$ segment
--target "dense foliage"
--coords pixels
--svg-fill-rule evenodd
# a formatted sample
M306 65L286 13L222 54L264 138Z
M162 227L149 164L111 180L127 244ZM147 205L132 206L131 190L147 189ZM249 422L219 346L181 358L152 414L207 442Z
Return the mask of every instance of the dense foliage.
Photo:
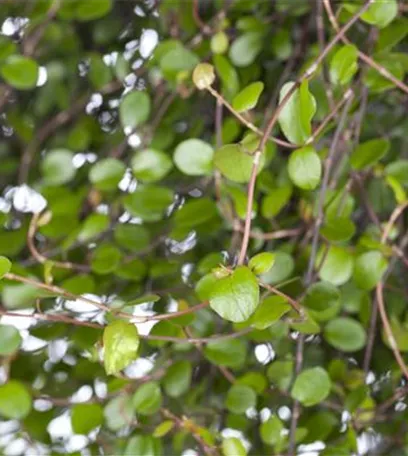
M396 0L206 0L1 0L0 5L0 171L1 179L0 216L0 356L0 449L4 455L115 454L146 456L167 455L407 455L408 339L407 284L408 96L408 30L407 5Z

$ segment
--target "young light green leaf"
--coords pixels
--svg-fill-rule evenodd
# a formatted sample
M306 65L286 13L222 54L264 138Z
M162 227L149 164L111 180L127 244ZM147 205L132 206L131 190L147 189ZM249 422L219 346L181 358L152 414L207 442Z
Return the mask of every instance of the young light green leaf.
M251 318L251 326L259 330L266 329L280 319L280 318L291 310L291 306L290 306L285 299L279 296L269 296L262 301Z
M367 10L361 15L361 19L367 23L376 26L380 28L384 28L394 20L398 13L398 4L397 0L389 0L385 1L377 1L373 2Z
M206 63L201 63L196 66L193 72L192 78L194 83L199 90L205 89L211 86L215 79L214 67L210 64Z
M362 254L357 258L354 266L353 277L355 283L361 288L365 290L371 290L376 286L381 279L386 269L388 264L381 252L377 251L371 251Z
M357 48L353 45L345 45L340 48L335 54L332 59L330 63L330 77L333 83L339 85L344 85L348 84L358 70L358 52Z
M21 90L28 90L34 88L37 83L39 71L39 66L33 59L19 55L10 55L0 68L0 74L6 82L15 88Z
M228 37L226 33L222 31L218 32L212 36L210 43L211 49L214 54L223 54L228 50L229 42Z
M30 413L32 406L32 398L27 388L20 382L15 380L11 380L0 386L0 415L7 419L14 420L19 420L25 418Z
M136 327L134 324L119 320L117 320L105 327L103 335L104 353L104 363L105 369L108 375L116 374L126 367L132 362L137 359L137 353L140 342L138 332Z
M275 415L273 415L260 425L260 435L262 440L265 444L274 446L280 443L284 438L282 431L284 430L284 426L281 420Z
M149 96L146 92L136 91L132 91L126 95L122 100L119 109L119 114L122 125L124 128L127 127L133 129L147 120L150 114L151 104Z
M373 139L358 145L354 151L351 156L350 162L353 168L357 170L361 170L373 165L386 155L389 150L390 146L390 142L386 139Z
M212 170L212 163L214 152L213 148L205 142L199 139L189 139L180 143L175 150L173 159L178 169L183 173L190 176L198 176L209 175Z
M290 156L288 164L288 173L293 183L297 186L305 190L312 190L316 188L320 181L322 171L322 167L320 159L315 150L312 147L308 146L294 151Z
M7 356L12 354L18 350L22 341L20 333L18 329L11 325L6 325L0 324L0 356Z
M135 154L131 162L133 174L137 179L143 182L155 182L160 180L168 174L173 166L171 160L168 155L163 152L153 149L145 149Z
M331 386L330 377L324 369L319 367L303 370L296 379L291 392L292 397L300 402L307 407L315 405L326 399L330 392Z
M263 252L258 254L251 258L248 265L251 270L257 275L265 273L271 269L274 264L275 260L275 255L270 252Z
M324 330L324 337L329 344L338 349L344 352L352 352L360 350L365 346L366 340L366 335L364 329L360 323L353 319L348 317L338 317L328 322Z
M253 313L257 307L259 302L259 288L257 280L255 276L250 269L244 266L240 266L227 277L218 280L215 284L209 299L211 308L223 318L230 321L237 322L246 321Z
M234 65L238 67L246 67L253 63L257 56L261 50L263 41L263 34L258 32L248 32L235 39L230 48L229 52L229 56Z
M170 420L166 420L161 423L154 429L152 436L158 438L165 436L167 434L174 428L175 424L174 422Z
M12 265L11 261L6 257L2 256L0 256L0 279L6 275L10 270Z
M279 124L283 132L290 142L300 145L304 144L309 138L311 134L311 121L316 111L316 101L309 91L306 80L301 86L300 89L296 89L284 106L279 116ZM282 101L292 88L294 84L293 82L288 82L281 88L279 103L282 103Z
M332 245L328 250L322 263L321 264L323 253L318 257L317 261L321 266L319 272L320 278L325 281L337 286L345 284L352 276L354 260L352 254L345 248Z
M244 112L254 108L255 107L264 88L264 84L261 82L256 82L250 84L237 94L234 98L232 102L233 108L238 112Z
M223 456L247 456L247 452L241 440L235 437L228 437L230 438L225 438L222 442L222 450Z

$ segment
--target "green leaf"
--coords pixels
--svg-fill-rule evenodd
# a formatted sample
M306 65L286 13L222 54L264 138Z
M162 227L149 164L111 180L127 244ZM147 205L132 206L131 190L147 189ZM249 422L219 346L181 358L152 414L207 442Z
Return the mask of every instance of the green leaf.
M303 303L311 312L312 317L318 320L326 320L333 317L338 311L340 307L340 292L335 286L327 282L318 282L309 287L306 293Z
M76 18L81 21L89 21L93 20L98 19L106 15L111 10L113 5L111 0L88 0L86 1L81 1L77 3L76 12Z
M275 415L273 415L260 425L260 435L263 442L268 445L276 445L282 442L284 437L282 431L284 430L284 426L280 419Z
M184 394L189 390L191 382L192 370L192 366L190 362L186 361L178 361L171 365L168 369L163 379L163 387L167 395L171 397L178 397Z
M133 130L135 128L146 121L149 117L151 109L151 103L149 95L145 92L137 91L133 91L125 95L120 104L119 111L120 120L123 127L127 127Z
M257 307L259 302L259 287L256 278L249 268L244 266L240 266L227 277L218 280L215 284L210 296L210 307L223 318L230 321L237 322L246 321L253 313Z
M246 354L246 344L240 339L232 339L228 340L222 340L209 342L205 348L204 353L207 359L214 364L229 367L236 367L241 365L245 362Z
M25 418L30 413L32 406L32 399L30 394L26 387L20 382L15 380L11 380L0 386L0 415L7 419L14 420L19 420Z
M12 264L10 260L6 257L2 256L0 256L0 279L6 275L11 269Z
M117 224L114 230L114 238L118 245L131 251L136 252L147 248L150 242L150 233L146 227L141 225L133 224Z
M349 251L343 247L331 246L328 250L319 271L319 277L323 280L337 286L345 284L352 276L354 262L353 257ZM321 254L318 258L318 264L321 264L322 256Z
M354 152L352 153L350 161L351 164L354 169L361 170L373 165L386 155L389 150L390 146L390 142L385 139L373 139L358 145Z
M101 89L109 83L112 79L112 72L110 67L105 64L101 55L97 54L92 54L90 57L90 61L89 63L90 67L88 75L93 85L96 89Z
M394 82L384 77L377 69L369 67L366 72L363 79L366 86L370 89L371 93L380 93L386 90L395 88ZM401 59L391 53L386 53L379 56L374 56L375 62L383 67L397 79L402 80L404 76L404 68Z
M168 174L172 168L172 163L170 158L163 152L153 149L146 149L136 153L131 162L133 174L137 179L143 182L155 182L160 180Z
M287 303L285 299L279 296L271 296L264 299L258 307L254 313L251 318L251 326L259 330L262 330L267 328L280 319L280 318L291 310L291 306Z
M222 452L223 456L247 456L247 452L241 440L235 437L231 437L223 439L222 444Z
M307 190L313 190L319 185L322 172L322 165L319 156L313 148L308 146L297 150L291 153L288 163L288 173L293 183L300 188Z
M105 191L114 190L116 189L123 176L125 172L125 165L119 160L112 158L107 158L100 161L93 165L89 173L89 178L92 183L97 189Z
M359 287L365 290L371 290L378 284L386 270L388 263L380 251L371 251L362 254L356 259L354 267L353 276L354 281L357 285Z
M333 83L339 85L344 85L348 84L356 73L358 69L358 52L357 48L353 45L345 45L340 48L335 54L332 59L330 63L330 77Z
M394 178L404 186L408 186L408 160L404 159L394 161L386 166L385 171L386 175Z
M193 228L197 228L200 226L209 223L218 215L216 203L212 200L205 197L188 201L174 216L174 221L175 225L178 229L189 230Z
M234 182L241 183L245 183L249 181L253 164L253 155L247 152L242 144L228 144L215 151L214 158L214 165L224 176ZM259 167L258 165L258 173L260 172L263 166L262 161Z
M161 447L160 440L148 435L136 435L128 440L123 456L159 456L163 455Z
M82 225L77 237L79 241L84 242L88 241L108 229L110 220L108 216L104 214L92 213L85 220Z
M54 149L46 154L41 166L44 179L46 184L56 186L67 183L73 179L76 173L76 170L73 164L73 159L74 155L71 151L64 149Z
M316 111L316 102L314 98L308 90L307 80L302 85L300 89L296 89L283 108L279 115L279 124L283 132L290 142L300 145L305 143L309 138L311 134L311 121ZM292 88L294 84L293 82L288 82L281 88L279 103L282 103L282 101Z
M124 199L124 205L126 209L132 216L140 218L145 221L151 222L160 220L168 206L173 202L173 193L169 188L154 186L145 186L140 188L138 187L136 191L128 195Z
M92 271L96 273L101 275L108 274L116 270L119 265L121 258L121 254L119 250L113 245L106 243L99 245L92 253L91 263L91 267Z
M6 82L15 88L21 90L28 90L36 87L38 78L39 70L38 64L33 59L19 55L10 55L0 68L1 75Z
M330 377L324 369L319 367L303 370L296 379L291 392L292 397L300 402L307 407L315 405L326 399L330 392L331 386Z
M112 431L117 431L127 426L131 425L134 419L134 410L130 396L126 394L121 394L108 402L104 409L104 416L107 428Z
M230 96L234 95L238 92L239 88L239 80L237 72L235 68L231 64L227 58L221 55L215 55L213 58L213 62L217 73L222 82L223 86L223 91L227 91Z
M263 199L262 204L261 210L262 214L265 218L273 218L286 206L289 201L291 197L293 192L293 188L291 184L287 184L280 187L274 189Z
M256 395L255 391L251 388L245 385L232 385L227 394L225 404L227 409L231 412L237 414L242 414L246 412L249 408L255 407L256 403Z
M152 436L158 438L165 436L167 434L174 428L175 424L174 422L170 420L166 420L157 426L153 432Z
M287 253L283 251L274 251L275 259L274 264L270 270L261 276L261 281L265 282L269 284L276 284L285 280L290 277L294 269L295 265L292 256Z
M180 143L175 150L173 159L178 169L184 174L191 176L201 176L208 175L212 172L213 149L209 144L199 139L189 139Z
M365 346L366 340L366 335L364 329L360 323L353 319L348 317L338 317L328 322L324 330L324 337L329 344L338 349L345 352L352 352L360 350Z
M0 356L7 356L12 354L18 350L22 341L20 333L14 326L0 324Z
M361 16L361 20L362 20L369 24L374 25L380 28L384 28L394 20L398 13L398 4L397 0L388 0L386 1L377 1L373 2L365 12Z
M72 407L71 414L71 420L72 428L75 434L87 434L97 427L103 424L103 410L100 404L76 404Z
M137 329L134 324L123 321L117 320L105 327L103 335L104 353L104 363L105 369L108 375L116 374L126 367L132 362L137 359L137 353L140 341Z
M249 32L240 36L234 40L229 50L229 56L233 64L238 67L246 67L253 63L261 50L264 37L262 33L256 32Z
M136 412L142 415L151 415L156 413L160 409L162 401L162 396L159 384L155 381L151 381L141 385L137 390L133 396L132 401L134 408Z
M248 266L252 270L254 274L260 275L270 270L274 264L275 260L275 254L268 252L264 252L256 255L250 259Z
M261 82L256 82L250 84L237 94L232 101L232 105L235 111L240 112L244 112L253 109L256 105L262 92L264 88L264 84Z
M220 31L218 32L212 36L210 44L212 52L215 54L224 54L228 49L229 44L229 40L227 35L224 31Z
M321 230L322 235L330 242L336 242L347 241L355 234L356 228L353 222L349 218L343 217L336 217L331 215L326 218L324 224Z
M403 40L408 33L408 21L406 17L399 17L391 24L386 27L381 29L378 36L377 45L377 50L382 51L389 50L395 46L401 41Z
M280 389L284 391L288 390L291 384L294 366L294 362L290 360L282 361L277 360L270 365L267 370L267 376L273 385L275 385Z
M181 45L180 45L165 53L160 60L160 67L165 75L173 79L178 73L183 72L188 72L193 70L199 62L197 55L188 49Z

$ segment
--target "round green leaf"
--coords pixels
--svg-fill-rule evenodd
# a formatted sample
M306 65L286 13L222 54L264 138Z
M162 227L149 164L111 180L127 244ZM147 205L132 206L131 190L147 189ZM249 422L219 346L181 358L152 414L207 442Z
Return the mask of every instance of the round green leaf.
M318 282L309 287L307 291L303 302L304 306L314 312L313 316L317 318L319 314L324 314L339 307L340 297L340 293L336 287L330 283L326 282Z
M106 243L100 245L93 251L91 261L91 267L94 272L98 274L108 274L116 270L120 262L121 258L121 254L119 250L114 246Z
M240 339L231 339L229 340L222 340L210 342L207 345L204 350L205 355L209 361L217 365L229 367L236 367L241 365L245 362L246 354L246 344Z
M326 218L324 224L321 230L322 235L329 241L334 242L348 241L354 234L356 229L354 223L348 218L331 216Z
M133 129L147 120L150 114L151 106L149 95L145 92L136 91L132 91L126 95L122 100L119 109L119 114L121 122L123 127L127 127Z
M282 431L284 430L284 426L280 419L275 415L274 415L260 425L260 434L262 441L268 445L276 445L280 443L284 437Z
M123 176L125 172L125 165L119 160L112 158L107 158L100 161L93 165L89 173L89 179L97 189L107 191L116 189Z
M320 367L315 367L302 371L296 379L291 392L292 397L300 402L306 407L315 405L326 399L330 392L331 386L330 377L324 369Z
M173 201L173 192L169 189L164 187L150 186L138 187L135 192L128 195L124 198L124 204L127 211L132 215L140 218L145 221L157 221L161 219L166 209Z
M366 336L365 331L361 324L352 318L344 317L340 317L328 322L324 330L324 337L329 344L338 349L345 352L352 352L360 350L365 346L366 340Z
M355 262L353 274L353 278L356 284L361 288L365 290L370 290L374 288L381 279L387 267L387 261L379 251L371 251L360 255Z
M353 257L347 249L335 246L331 246L328 251L321 266L319 273L320 278L337 286L342 285L350 279L352 275L354 262ZM317 260L320 265L321 258L321 254Z
M32 399L30 394L26 387L21 382L13 380L11 380L0 386L0 415L7 419L19 420L25 418L30 413L32 406Z
M137 390L133 396L132 402L136 413L143 415L151 415L155 413L160 409L162 401L162 396L159 384L155 381L151 381L141 385Z
M311 147L304 147L306 148L299 149L293 152L290 156L288 164L288 173L293 183L297 186L305 190L314 190L319 184L322 171L322 167L320 159L315 150Z
M256 82L251 84L250 84L237 94L232 101L232 105L236 112L244 112L254 108L255 107L264 88L264 84L261 82Z
M227 277L218 280L215 284L210 296L210 307L223 318L230 321L237 322L245 321L250 317L257 307L259 302L259 287L256 278L249 268L244 266L240 266Z
M199 139L189 139L182 142L176 147L173 159L178 169L183 173L187 175L194 176L208 175L212 172L213 149L209 144Z
M263 35L257 32L248 32L235 39L230 48L229 52L229 56L233 64L238 67L246 67L253 63L260 51L262 47Z
M7 258L3 256L0 256L0 278L1 278L10 271L12 265L11 261Z
M72 407L71 414L71 422L74 433L79 434L87 434L97 427L101 425L103 421L103 412L102 408L100 404L76 404Z
M229 390L227 394L225 403L227 408L230 412L238 414L242 414L246 412L249 408L255 407L256 403L256 395L255 391L251 388L245 385L233 385Z
M285 299L279 296L270 296L263 300L254 313L251 318L251 326L257 329L261 330L265 329L270 326L291 310L291 306L287 303Z
M104 355L104 364L107 375L117 374L132 362L137 359L137 353L140 341L137 329L134 324L119 320L117 320L105 327L103 335Z
M81 21L87 21L94 20L100 18L104 16L111 10L113 5L112 0L88 0L86 1L82 1L77 4L76 11L76 18Z
M359 144L351 156L350 162L353 168L359 170L366 168L373 165L386 155L390 147L390 142L385 139L372 139L374 140L367 141L361 144Z
M171 397L178 397L182 395L188 391L191 383L192 369L191 363L187 361L178 361L169 367L163 379L163 387L167 395Z
M42 163L42 171L45 182L49 185L55 186L67 183L73 179L76 173L76 170L73 164L73 159L74 155L71 151L64 149L54 149L47 153Z
M275 261L275 254L268 252L264 252L258 254L251 258L248 265L251 270L257 275L265 273L271 269Z
M229 42L228 37L226 33L222 31L218 32L212 36L210 44L212 52L215 54L223 54L228 50Z
M245 183L249 181L253 164L253 155L246 152L244 147L240 144L231 144L224 146L217 150L214 155L214 164L219 171L226 177L232 181L239 183ZM258 173L260 172L263 164L258 167Z
M392 22L398 13L398 4L397 0L389 0L385 1L379 1L373 2L367 10L362 14L361 19L369 24L374 25L380 28L385 27Z
M117 243L122 247L127 249L131 251L137 252L144 249L149 246L150 240L150 233L147 228L141 225L133 224L117 224L114 230L114 238Z
M172 167L172 163L169 157L163 152L152 149L146 149L136 153L132 160L131 165L134 176L141 181L146 182L155 182L160 180L169 173Z
M31 58L18 55L11 55L0 68L1 75L7 83L19 90L28 90L36 87L38 78L39 70L38 64Z
M6 356L11 354L18 350L20 346L22 339L20 333L14 326L8 325L0 325L0 356Z

